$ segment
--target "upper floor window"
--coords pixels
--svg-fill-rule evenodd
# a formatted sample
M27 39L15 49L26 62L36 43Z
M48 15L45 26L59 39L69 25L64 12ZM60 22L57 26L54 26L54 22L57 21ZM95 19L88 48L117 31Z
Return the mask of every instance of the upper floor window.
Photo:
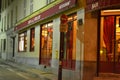
M50 3L56 0L47 0L48 1L46 1L48 5Z
M5 53L6 47L6 39L2 39L4 40L4 48L3 49Z
M2 12L3 11L5 6L4 7L5 3L4 4L5 0L2 0L1 3L2 10L1 8Z
M30 2L33 2L33 0L30 0Z
M5 0L5 10L7 6L7 0Z
M8 0L8 7L10 4L10 0Z
M15 0L10 0L13 2Z
M1 30L3 33L3 22L4 22L2 17L2 26Z
M4 20L4 28L5 32L7 29L6 24L6 19L7 21L6 17L7 18L5 15Z
M7 29L9 29L9 12L7 15Z
M24 6L23 12L25 18L26 15L26 6L27 0L24 0L24 3L23 8Z
M26 8L26 2L28 1L24 0L24 8Z
M33 0L30 0L30 13L34 12L33 11Z
M15 12L15 16L16 14L15 20L15 24L17 21L18 11L18 7L16 5Z
M13 10L11 10L11 27L13 27Z

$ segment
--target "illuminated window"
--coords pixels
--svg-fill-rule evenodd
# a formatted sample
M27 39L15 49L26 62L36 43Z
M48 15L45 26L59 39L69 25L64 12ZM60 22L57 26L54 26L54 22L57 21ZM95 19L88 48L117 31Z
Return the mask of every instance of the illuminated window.
M53 33L53 23L52 22L48 22L50 23L43 24L41 28L41 41L40 39L41 43L41 48L40 46L41 50L40 48L41 51L40 56L41 57L40 61L41 59L40 63L46 65L50 65L50 63L52 55L52 47Z
M24 32L19 34L19 38L18 45L19 43L18 47L18 51L22 52L20 51L26 51L27 49L27 32L26 31Z
M34 51L35 41L35 28L32 28L30 34L30 51Z

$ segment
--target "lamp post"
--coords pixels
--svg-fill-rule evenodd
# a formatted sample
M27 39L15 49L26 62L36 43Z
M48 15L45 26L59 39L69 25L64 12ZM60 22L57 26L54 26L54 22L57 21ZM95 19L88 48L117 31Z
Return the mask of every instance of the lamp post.
M68 26L67 21L68 19L66 15L64 14L62 14L60 18L61 23L60 24L60 46L59 59L59 65L58 76L58 80L62 80L62 62L64 54L64 33L67 32Z

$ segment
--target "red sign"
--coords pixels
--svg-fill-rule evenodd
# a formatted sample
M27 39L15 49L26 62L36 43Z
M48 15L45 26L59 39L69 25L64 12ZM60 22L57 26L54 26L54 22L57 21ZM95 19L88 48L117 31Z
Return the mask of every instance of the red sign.
M100 9L105 8L111 6L119 5L120 7L120 0L86 0L86 11L91 11Z
M26 21L16 26L14 30L17 31L15 30L19 30L28 26L29 25L31 25L37 22L47 18L54 15L66 10L70 8L75 6L76 5L76 1L78 0L64 0L64 1L60 3L45 11L41 13Z
M68 26L67 21L68 23L68 19L67 15L63 14L62 14L60 18L61 23L60 24L60 32L67 32Z
M67 15L63 14L62 14L60 18L61 22L61 24L63 24L67 23L68 19Z

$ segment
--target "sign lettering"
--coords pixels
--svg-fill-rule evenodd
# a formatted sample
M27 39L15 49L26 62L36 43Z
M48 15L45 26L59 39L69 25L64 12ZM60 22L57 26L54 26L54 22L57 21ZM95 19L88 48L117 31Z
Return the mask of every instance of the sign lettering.
M92 9L94 9L98 7L98 5L99 7L98 2L94 2L96 3L92 4Z
M70 5L70 1L69 1L65 3L60 5L59 8L60 9L61 9Z
M28 24L30 24L40 19L40 15L39 15L35 17L29 20L28 19Z
M86 0L86 11L92 11L93 10L105 8L105 7L109 6L113 7L111 6L116 6L120 5L120 0Z

